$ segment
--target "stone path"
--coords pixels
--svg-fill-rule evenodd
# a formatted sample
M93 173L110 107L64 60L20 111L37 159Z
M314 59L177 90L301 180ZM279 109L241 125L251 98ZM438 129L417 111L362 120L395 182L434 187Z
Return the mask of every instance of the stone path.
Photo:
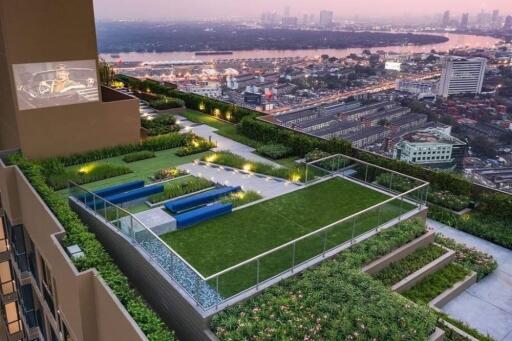
M492 255L498 262L497 270L482 280L473 285L443 307L443 311L477 329L483 334L487 334L499 341L512 341L512 250L507 249L479 238L432 220L428 220L428 226L438 232L461 243Z
M208 140L209 138L217 144L217 148L213 149L215 151L229 151L252 161L270 164L276 167L282 167L278 164L254 153L255 149L220 135L216 133L217 129L203 124L196 124L187 120L187 119L178 115L175 117L180 121L180 125L185 128L181 131L188 132L192 132L199 136Z
M207 179L223 185L237 185L242 186L243 190L249 190L257 192L265 198L270 198L291 192L300 188L298 185L284 181L277 181L271 178L264 177L264 178L254 175L250 175L210 166L198 164L190 163L177 167L180 169L188 171L193 175Z

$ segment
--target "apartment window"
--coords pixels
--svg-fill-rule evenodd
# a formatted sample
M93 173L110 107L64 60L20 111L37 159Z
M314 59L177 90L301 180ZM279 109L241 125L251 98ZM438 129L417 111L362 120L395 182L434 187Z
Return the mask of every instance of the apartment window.
M54 317L55 317L55 306L54 302L52 280L51 273L44 260L41 256L40 258L41 264L42 277L41 286L44 298L48 306Z
M9 260L4 262L0 263L0 290L3 296L4 295L9 295L15 292L16 292L16 287L13 278L11 265Z
M17 226L12 226L11 233L11 243L14 251L15 261L19 269L23 273L28 272L29 270L28 258L27 258L25 241L23 228L22 224Z
M12 335L22 331L23 329L19 313L18 306L16 302L12 302L5 305L3 310L3 314L7 325L8 334Z

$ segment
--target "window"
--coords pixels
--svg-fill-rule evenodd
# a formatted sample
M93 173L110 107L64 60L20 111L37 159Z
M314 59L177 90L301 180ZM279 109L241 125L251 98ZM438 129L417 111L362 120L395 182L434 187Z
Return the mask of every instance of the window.
M3 313L4 313L6 322L7 322L7 328L10 335L15 334L22 331L23 330L22 325L20 320L18 307L16 302L12 302L5 305Z
M0 216L0 253L5 252L9 250L8 246L8 242L5 231L6 224L4 223L4 219L6 219L2 216Z
M16 289L12 274L12 270L11 266L10 261L7 261L0 263L0 288L2 295L8 295L13 293L16 292Z

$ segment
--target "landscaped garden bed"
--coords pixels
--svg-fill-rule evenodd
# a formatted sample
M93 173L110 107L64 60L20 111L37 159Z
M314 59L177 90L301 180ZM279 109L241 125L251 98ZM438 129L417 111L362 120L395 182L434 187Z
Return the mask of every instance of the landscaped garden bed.
M383 231L378 235L360 243L343 252L339 256L305 272L297 277L288 279L268 289L260 295L216 315L211 322L212 329L221 340L279 340L283 339L302 340L339 340L343 339L364 340L426 340L434 331L437 319L425 306L418 306L391 292L376 280L360 272L359 267L376 259L390 252L424 233L424 226L420 223L409 222L393 229Z
M261 146L257 148L257 152L263 156L267 156L274 160L283 158L289 156L291 152L291 149L281 144L267 144Z
M164 168L159 170L155 172L154 177L153 175L151 179L156 182L160 182L177 178L188 174L187 172L180 169L173 167L169 167L171 168Z
M417 303L427 304L448 289L449 289L458 282L463 280L470 274L470 270L456 263L452 263L437 271L431 274L419 283L410 289L402 293L406 297Z
M176 132L180 130L180 126L176 122L176 118L171 115L161 115L151 119L141 118L141 125L147 132L147 136L155 136L172 133L172 132Z
M305 171L303 167L297 166L292 169L285 167L277 167L264 163L251 161L227 151L222 151L206 156L201 159L202 161L219 165L226 166L241 170L248 172L252 172L284 179L294 182L304 181L305 177Z
M195 176L189 176L186 181L176 183L172 181L165 183L163 193L153 195L148 198L148 200L151 204L155 204L159 203L175 198L196 192L210 188L214 187L214 183L203 178L193 177Z
M128 154L123 157L123 161L127 163L131 163L134 162L148 159L153 158L155 157L155 153L152 151L138 151L140 152L135 152Z
M392 264L374 276L374 277L382 282L387 286L391 286L397 283L411 274L419 270L428 264L439 258L447 252L447 250L435 244L432 244L419 249L410 255L397 262Z
M252 191L243 191L241 192L233 193L226 197L221 200L221 202L226 203L230 203L234 206L232 207L235 208L242 206L261 199L263 197L256 192Z

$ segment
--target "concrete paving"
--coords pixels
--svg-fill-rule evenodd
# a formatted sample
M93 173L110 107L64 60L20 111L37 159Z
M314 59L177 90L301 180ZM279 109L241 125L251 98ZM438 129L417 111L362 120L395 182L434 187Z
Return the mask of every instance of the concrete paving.
M512 341L512 251L487 241L432 220L428 220L428 226L438 232L461 243L492 255L498 263L498 269L481 281L473 285L443 307L443 311L457 319L467 323L484 334L488 334L498 341Z
M217 148L213 149L215 151L229 151L233 153L255 162L259 162L272 165L276 167L282 167L278 164L254 153L255 149L220 135L216 133L217 129L203 124L196 124L177 114L176 118L180 121L180 125L184 127L183 132L192 132L201 137L206 139L210 139L217 144Z
M288 193L301 188L301 186L284 181L277 181L271 178L266 177L262 178L255 175L249 175L229 170L218 168L220 167L215 168L210 166L190 163L179 166L178 168L189 172L193 175L207 179L223 185L235 185L242 186L243 190L257 192L265 198L269 198Z

